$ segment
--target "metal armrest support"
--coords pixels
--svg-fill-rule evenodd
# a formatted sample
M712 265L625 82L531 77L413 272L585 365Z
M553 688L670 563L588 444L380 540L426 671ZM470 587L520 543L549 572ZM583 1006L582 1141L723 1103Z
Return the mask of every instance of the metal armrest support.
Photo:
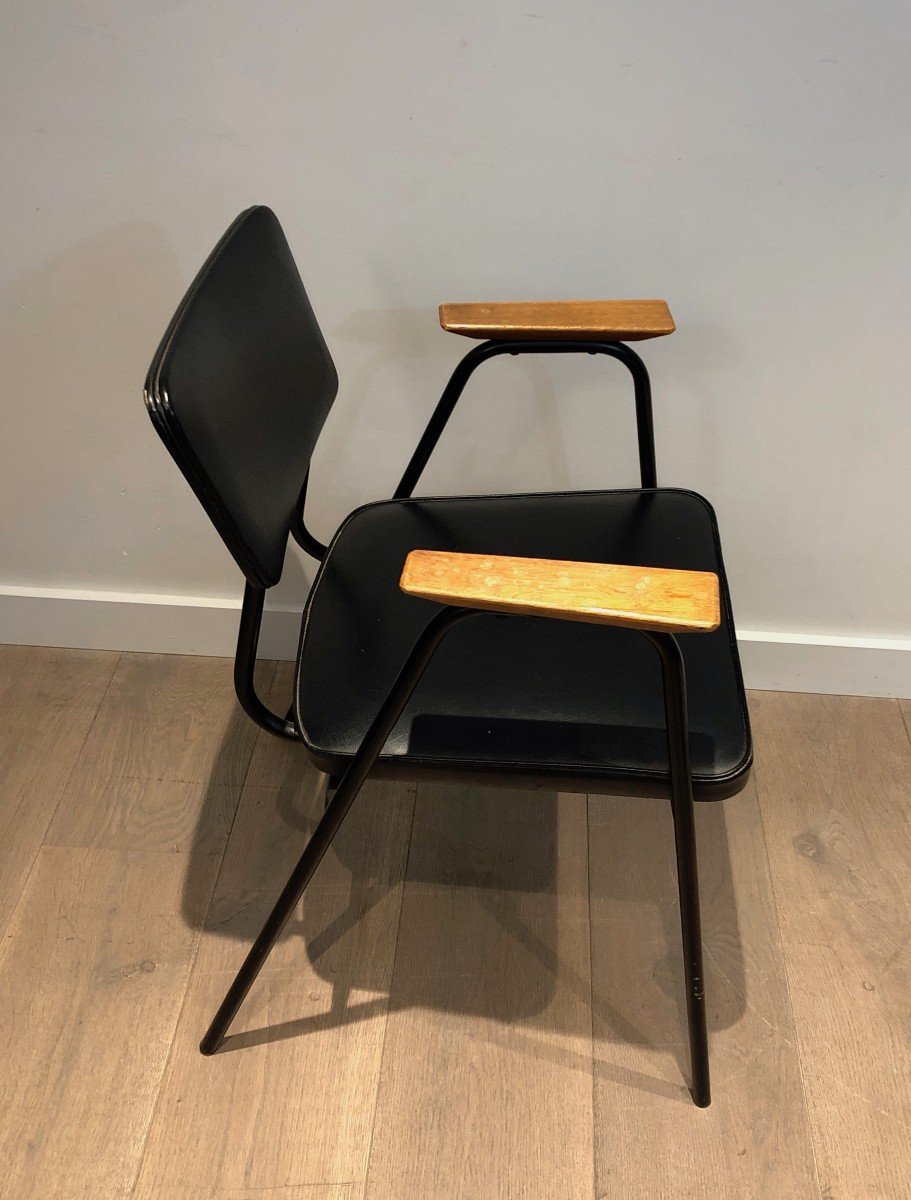
M684 660L674 633L705 633L718 628L720 621L719 580L713 573L626 566L413 550L407 557L399 583L402 591L457 607L444 609L437 620L453 612L536 616L620 626L645 635L658 652L661 662L680 906L694 1103L703 1108L711 1103L693 798Z
M395 500L410 497L469 379L476 368L488 359L504 354L563 354L574 353L603 354L616 359L625 365L633 378L637 426L641 487L651 489L657 486L650 380L644 364L639 356L624 343L604 341L557 340L528 341L517 340L490 340L469 351L457 365L437 405L394 494Z
M418 640L341 780L321 819L218 1010L199 1048L204 1055L212 1055L219 1049L236 1014L360 790L440 643L454 626L487 610L450 606L437 611ZM677 641L671 633L637 629L652 642L661 657L678 873L692 1070L692 1098L699 1107L710 1104L709 1075L692 788L690 768L684 663Z

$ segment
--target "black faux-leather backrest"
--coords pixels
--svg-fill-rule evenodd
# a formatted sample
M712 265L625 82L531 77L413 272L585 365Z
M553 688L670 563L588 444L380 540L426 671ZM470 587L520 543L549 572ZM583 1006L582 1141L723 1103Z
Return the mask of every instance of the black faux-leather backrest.
M269 208L260 206L246 210L232 224L205 263L178 308L155 355L146 380L145 399L155 427L250 583L267 588L280 579L291 521L317 439L337 393L338 377L277 217Z

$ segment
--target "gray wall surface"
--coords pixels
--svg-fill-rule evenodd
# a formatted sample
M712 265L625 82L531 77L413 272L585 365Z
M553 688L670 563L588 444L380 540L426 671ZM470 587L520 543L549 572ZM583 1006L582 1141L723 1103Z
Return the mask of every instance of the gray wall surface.
M911 636L910 472L911 270L910 10L906 4L661 2L576 0L277 2L54 3L8 0L2 11L2 312L0 318L3 429L0 584L19 589L64 588L235 598L240 582L235 567L154 435L140 400L145 368L175 304L225 225L249 203L269 203L281 218L338 365L342 390L314 460L309 524L324 539L354 505L389 494L451 368L469 344L438 329L435 306L443 300L665 296L678 322L677 335L641 347L653 375L660 482L702 490L718 509L739 622L750 629L896 638ZM475 378L421 486L426 493L625 486L637 481L632 404L619 366L589 359L494 362ZM302 601L313 566L290 555L279 601Z

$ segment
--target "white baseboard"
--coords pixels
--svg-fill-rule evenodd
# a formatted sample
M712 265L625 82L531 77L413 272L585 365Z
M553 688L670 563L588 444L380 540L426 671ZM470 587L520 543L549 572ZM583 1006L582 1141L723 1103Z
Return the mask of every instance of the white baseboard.
M0 643L217 656L233 656L241 600L217 598L0 586ZM911 697L911 640L824 634L797 634L774 631L740 631L739 640L747 688L855 695ZM299 610L266 609L259 651L263 658L294 659L301 624Z
M235 599L134 593L0 586L0 643L213 656L234 656L240 609L240 595ZM301 624L300 610L266 609L259 646L260 658L295 659Z
M762 632L742 630L737 634L746 686L750 689L792 691L844 695L895 697L911 697L911 639L812 634L796 634L777 631Z

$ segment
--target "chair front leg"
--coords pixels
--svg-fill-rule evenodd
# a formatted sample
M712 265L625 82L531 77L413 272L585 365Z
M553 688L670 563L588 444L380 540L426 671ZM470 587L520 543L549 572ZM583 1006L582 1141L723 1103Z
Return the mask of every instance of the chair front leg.
M358 751L343 775L304 851L236 976L200 1045L201 1054L212 1055L220 1048L235 1016L343 821L419 681L439 642L454 625L476 614L475 610L449 607L437 613L419 639L367 733Z
M711 1102L696 846L693 793L690 763L684 661L678 644L673 634L649 632L648 636L661 655L679 895L692 1078L691 1095L698 1107L707 1107Z
M325 789L324 802L324 808L328 808L339 785L342 777L334 774L327 776Z

